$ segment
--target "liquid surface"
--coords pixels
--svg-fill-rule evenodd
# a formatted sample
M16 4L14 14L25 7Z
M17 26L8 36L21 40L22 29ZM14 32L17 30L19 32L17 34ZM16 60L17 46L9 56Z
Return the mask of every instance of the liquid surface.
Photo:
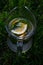
M21 18L16 18L12 20L9 24L9 28L11 32L17 36L20 36L18 37L23 38L27 33L27 32L32 30L32 27L31 22L26 20L27 19Z

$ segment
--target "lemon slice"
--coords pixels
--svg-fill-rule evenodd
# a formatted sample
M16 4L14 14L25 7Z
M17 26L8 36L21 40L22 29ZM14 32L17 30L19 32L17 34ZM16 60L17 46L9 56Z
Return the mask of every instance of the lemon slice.
M19 23L15 26L19 26L16 28L11 30L11 32L19 35L24 33L27 29L27 24L21 22Z

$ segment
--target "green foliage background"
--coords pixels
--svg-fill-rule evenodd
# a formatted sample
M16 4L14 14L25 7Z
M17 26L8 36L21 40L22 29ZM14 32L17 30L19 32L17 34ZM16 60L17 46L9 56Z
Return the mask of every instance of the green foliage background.
M0 65L43 65L43 0L0 0ZM35 35L33 37L34 41L33 42L32 48L27 52L25 54L21 54L23 55L20 57L19 57L13 52L8 48L6 41L7 34L4 26L5 26L5 20L8 15L8 14L12 8L14 8L16 6L23 6L26 5L29 9L30 7L30 9L33 13L35 16L37 20L37 27Z

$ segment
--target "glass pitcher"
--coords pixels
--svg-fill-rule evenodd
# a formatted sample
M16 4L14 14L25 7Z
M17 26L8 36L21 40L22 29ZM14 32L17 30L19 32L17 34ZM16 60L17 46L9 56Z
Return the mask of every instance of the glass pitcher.
M32 44L32 37L35 31L36 27L36 21L35 17L28 7L27 6L19 7L17 6L13 8L9 13L8 17L6 21L5 27L8 34L7 43L10 49L15 52L18 52L18 54L23 53L24 53L31 48Z

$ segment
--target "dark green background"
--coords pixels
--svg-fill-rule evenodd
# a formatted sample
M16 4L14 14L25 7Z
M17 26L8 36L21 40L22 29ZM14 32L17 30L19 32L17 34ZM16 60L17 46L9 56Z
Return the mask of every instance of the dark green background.
M42 40L43 34L43 0L0 0L0 65L43 65L43 38ZM26 5L29 9L30 7L30 9L33 13L35 16L37 20L37 26L35 35L33 37L34 41L33 39L33 44L31 49L27 52L24 54L23 53L21 57L16 56L18 55L16 54L9 49L7 43L6 44L7 35L6 31L4 25L5 27L5 20L7 16L8 15L10 10L16 6L21 6L24 5L22 6Z

